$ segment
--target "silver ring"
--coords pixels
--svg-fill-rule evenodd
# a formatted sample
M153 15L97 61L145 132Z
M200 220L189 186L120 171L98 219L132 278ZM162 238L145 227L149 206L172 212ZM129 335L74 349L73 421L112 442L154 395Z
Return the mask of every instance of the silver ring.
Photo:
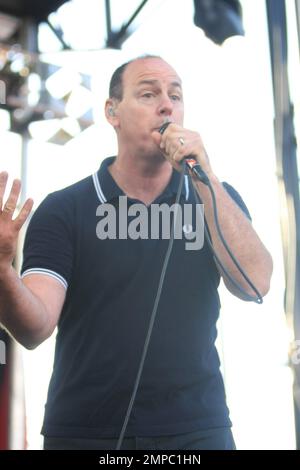
M182 146L186 143L185 142L183 138L181 137L179 137L179 141Z

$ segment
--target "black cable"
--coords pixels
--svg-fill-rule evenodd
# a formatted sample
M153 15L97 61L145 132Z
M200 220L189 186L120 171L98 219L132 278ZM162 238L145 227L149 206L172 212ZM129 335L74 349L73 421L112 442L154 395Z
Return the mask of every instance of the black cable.
M126 413L116 448L116 450L120 450L124 437L135 399L139 385L149 345L160 299L164 281L174 241L174 230L176 226L178 205L182 189L184 176L188 173L186 169L190 168L186 161L182 172L177 193L175 203L175 209L170 239L166 253L163 265L156 295L147 333L141 358L138 370L129 404ZM208 186L212 197L213 205L213 211L217 232L228 254L244 278L257 295L257 298L249 295L235 280L224 266L213 247L205 220L204 227L204 231L206 240L211 250L216 263L220 266L223 272L234 286L242 293L245 298L260 304L263 302L262 297L256 288L243 270L231 251L222 233L219 223L216 200L215 194L211 184L205 172L201 168L198 164L196 169L194 166L193 171L202 182ZM195 199L202 202L192 183Z
M163 265L160 278L156 295L147 333L141 358L135 382L129 404L123 424L118 441L117 445L116 450L120 450L126 430L133 406L140 381L143 369L146 356L148 349L153 328L157 312L159 302L161 295L162 290L166 272L170 257L173 245L174 239L174 231L176 226L178 206L183 184L184 176L184 172L182 172L179 184L175 202L175 208L170 238Z
M209 179L204 171L200 168L201 176L198 175L199 168L196 174L195 170L194 172L198 177L200 181L207 185L210 191L212 199L213 207L213 211L217 232L225 248L231 259L241 274L258 297L250 296L235 280L224 266L215 251L211 242L208 230L205 222L204 226L205 234L206 239L214 256L215 260L230 281L244 296L246 298L257 303L262 304L263 300L261 295L255 286L246 274L236 259L229 247L223 235L219 222L216 199L214 191ZM194 194L196 200L199 200L202 204L202 202L192 183L193 190ZM185 175L189 167L186 163L185 166Z

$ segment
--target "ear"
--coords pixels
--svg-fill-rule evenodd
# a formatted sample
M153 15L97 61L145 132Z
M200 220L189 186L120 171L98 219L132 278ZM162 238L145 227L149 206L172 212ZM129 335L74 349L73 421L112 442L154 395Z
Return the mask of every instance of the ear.
M115 128L118 122L116 107L116 102L112 99L108 99L105 104L105 114L106 118L110 124Z

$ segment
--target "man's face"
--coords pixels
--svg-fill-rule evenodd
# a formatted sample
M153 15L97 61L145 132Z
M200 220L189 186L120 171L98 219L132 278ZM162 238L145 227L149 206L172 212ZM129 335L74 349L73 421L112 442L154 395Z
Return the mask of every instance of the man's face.
M118 103L117 108L118 124L117 128L119 140L119 145L122 145L129 150L136 150L140 152L150 153L157 152L157 147L153 140L152 132L157 129L167 120L171 121L182 126L184 110L181 81L173 68L161 59L151 58L146 59L140 59L128 65L123 76L123 99Z

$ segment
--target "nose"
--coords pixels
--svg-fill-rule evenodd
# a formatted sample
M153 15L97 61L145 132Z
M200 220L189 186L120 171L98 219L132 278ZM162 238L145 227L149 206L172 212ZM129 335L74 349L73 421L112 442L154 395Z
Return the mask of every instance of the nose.
M168 95L166 96L162 96L158 107L158 111L159 115L164 116L168 116L172 114L173 108L173 103Z

